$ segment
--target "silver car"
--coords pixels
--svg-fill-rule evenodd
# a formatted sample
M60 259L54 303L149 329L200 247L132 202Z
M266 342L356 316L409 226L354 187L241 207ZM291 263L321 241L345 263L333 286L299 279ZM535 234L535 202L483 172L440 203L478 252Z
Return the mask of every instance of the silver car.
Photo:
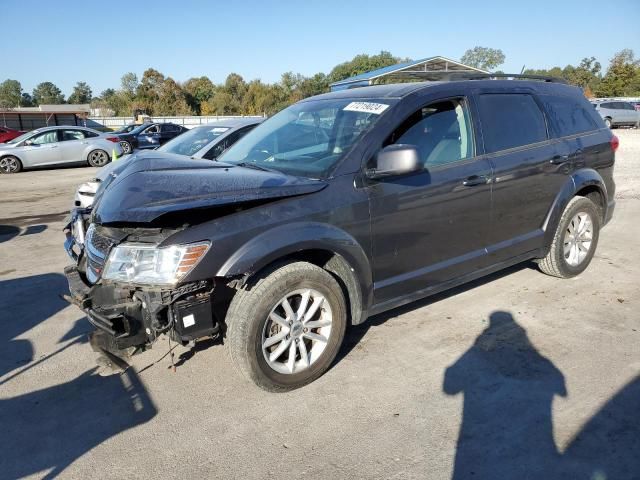
M0 144L0 173L7 174L20 172L24 168L50 166L78 162L86 162L93 167L102 167L108 163L114 153L119 156L123 154L118 137L111 134L105 134L88 128L75 126L57 126L37 129L26 133L5 144Z
M620 126L637 126L640 121L640 112L635 109L634 105L628 102L618 101L605 101L592 101L591 103L603 119L608 128L614 128Z
M203 159L214 160L252 129L265 120L264 118L240 118L238 119L228 119L195 127L171 140L155 150L161 152L182 155L196 159ZM87 208L91 206L100 182L104 181L113 170L118 166L118 161L105 167L98 171L94 180L82 184L78 187L74 200L74 206L82 208ZM135 153L125 161L134 161L141 154Z

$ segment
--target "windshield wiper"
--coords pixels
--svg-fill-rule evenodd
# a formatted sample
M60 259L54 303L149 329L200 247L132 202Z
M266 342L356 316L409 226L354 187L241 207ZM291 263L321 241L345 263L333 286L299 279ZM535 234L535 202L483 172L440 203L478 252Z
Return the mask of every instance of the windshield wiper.
M239 163L235 163L234 165L242 167L255 169L258 170L270 172L281 173L279 171L262 166L252 162L241 162Z

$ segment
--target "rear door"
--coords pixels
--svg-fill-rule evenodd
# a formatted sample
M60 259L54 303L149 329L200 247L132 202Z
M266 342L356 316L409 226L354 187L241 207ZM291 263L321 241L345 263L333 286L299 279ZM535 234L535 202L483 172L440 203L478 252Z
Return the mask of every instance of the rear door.
M160 133L159 142L161 145L165 143L175 137L181 132L181 128L177 125L173 124L161 124L160 127Z
M58 163L61 157L60 156L57 130L49 130L36 135L27 140L29 145L24 144L23 151L23 157L25 166L34 166Z
M60 162L76 162L84 160L83 155L85 149L88 143L82 130L70 128L59 130L59 140Z
M482 268L486 262L485 248L490 225L490 192L491 164L484 157L477 157L468 99L463 95L415 105L416 110L397 126L382 145L409 144L417 147L424 166L423 170L410 175L380 179L369 185L374 272L374 293L376 302L380 303L436 287L448 281Z
M488 241L489 259L491 263L499 263L537 249L543 245L543 224L548 211L569 174L570 145L563 140L550 138L546 119L540 104L532 92L524 89L495 90L487 88L475 91L480 118L484 149L493 166L494 176L492 191L491 226Z

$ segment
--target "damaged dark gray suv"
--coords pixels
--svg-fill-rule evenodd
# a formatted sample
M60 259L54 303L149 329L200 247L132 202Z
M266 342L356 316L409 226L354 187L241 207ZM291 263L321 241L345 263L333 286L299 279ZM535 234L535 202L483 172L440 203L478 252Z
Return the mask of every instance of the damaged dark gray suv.
M361 324L368 317L527 260L536 259L542 272L564 278L578 275L589 265L597 246L599 230L611 218L614 207L613 165L618 142L578 89L555 81L477 79L375 86L335 92L306 99L282 111L253 130L215 162L204 162L150 151L122 164L101 186L91 211L75 210L66 247L77 263L65 269L71 293L67 298L82 309L96 329L91 344L122 358L149 347L161 333L184 344L203 337L222 336L237 370L266 390L279 391L300 387L321 376L335 359L348 325Z

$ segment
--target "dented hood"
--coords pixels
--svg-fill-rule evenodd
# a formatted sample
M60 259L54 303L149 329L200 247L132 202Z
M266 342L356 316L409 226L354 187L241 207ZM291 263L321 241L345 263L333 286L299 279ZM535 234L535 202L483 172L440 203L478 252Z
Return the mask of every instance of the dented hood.
M238 205L312 193L327 186L323 181L287 175L279 172L265 171L207 160L194 160L177 155L149 152L126 161L126 165L118 166L111 178L104 182L103 189L99 191L94 208L93 221L100 224L127 223L152 223L165 214L196 209L207 209L225 205Z

